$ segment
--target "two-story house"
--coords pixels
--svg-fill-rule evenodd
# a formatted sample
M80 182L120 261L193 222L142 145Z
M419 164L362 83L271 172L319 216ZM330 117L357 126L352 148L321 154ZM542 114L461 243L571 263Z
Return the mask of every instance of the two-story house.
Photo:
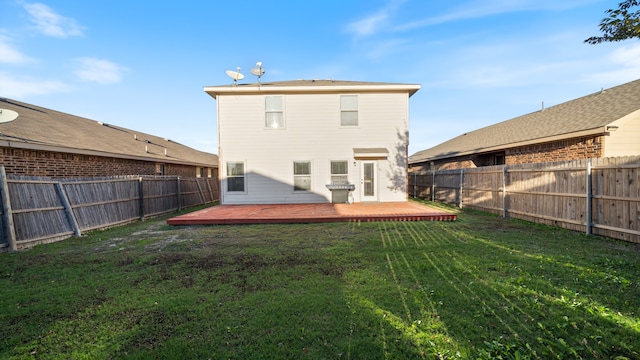
M327 80L298 80L290 81L205 87L204 91L217 100L217 121L221 190L220 199L222 204L259 204L353 202L389 202L406 201L406 187L409 108L409 97L419 90L421 85Z

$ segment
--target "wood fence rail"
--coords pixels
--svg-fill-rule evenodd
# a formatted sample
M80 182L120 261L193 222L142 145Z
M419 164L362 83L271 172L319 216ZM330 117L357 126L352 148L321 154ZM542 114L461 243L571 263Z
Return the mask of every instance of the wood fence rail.
M14 251L30 247L37 244L53 242L96 229L105 228L195 206L217 201L219 195L217 178L185 178L174 176L127 176L85 179L60 179L7 175L3 166L0 166L0 198L2 202L1 215L0 251Z
M582 232L640 243L640 156L632 157L602 158L549 163L495 166L452 170L440 170L421 172L409 172L409 196L443 202L490 212L509 217L558 226Z

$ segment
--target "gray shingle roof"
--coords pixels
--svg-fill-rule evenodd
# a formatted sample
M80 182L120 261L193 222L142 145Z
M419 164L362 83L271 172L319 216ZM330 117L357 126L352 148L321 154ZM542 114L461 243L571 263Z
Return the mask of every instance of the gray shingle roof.
M0 98L0 109L7 109L15 111L19 114L18 118L10 122L0 123L0 141L12 143L17 147L36 146L58 148L62 151L72 153L85 153L90 152L98 155L125 158L208 167L217 166L218 159L217 155L196 150L168 139L112 125L100 123L96 121L29 104L9 99ZM165 157L165 148L168 153Z
M569 138L578 133L591 130L603 129L607 125L635 111L640 109L640 79L601 91L529 114L518 117L463 134L431 148L416 153L410 156L409 163L416 163L493 150L504 149L526 142L542 142L551 138Z

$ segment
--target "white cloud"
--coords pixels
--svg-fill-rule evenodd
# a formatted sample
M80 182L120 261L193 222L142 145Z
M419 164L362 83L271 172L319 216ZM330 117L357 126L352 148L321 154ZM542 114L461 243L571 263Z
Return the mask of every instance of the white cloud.
M0 72L0 96L17 99L32 95L39 95L69 91L71 87L62 82L55 80L45 80L29 78L18 78L11 74Z
M394 30L403 31L450 22L484 17L508 13L545 10L550 11L563 10L585 5L594 2L594 0L567 0L563 1L551 0L476 0L459 3L459 5L447 13L437 16L429 17L399 25Z
M640 79L640 44L635 44L633 45L620 47L614 50L604 61L611 70L597 73L587 77L587 80L594 81L608 86L623 83L637 79Z
M357 36L366 36L374 34L378 32L386 25L389 18L402 3L407 0L391 0L387 5L374 14L357 21L350 23L347 27L347 32L353 33Z
M617 64L620 64L626 67L639 68L640 66L640 44L635 44L637 45L624 46L615 50L610 57L613 62Z
M48 6L41 3L25 3L24 7L31 17L30 19L35 25L37 29L45 35L53 37L64 38L71 36L79 36L83 35L83 27L78 24L74 19L65 17L55 12L50 8Z
M377 32L379 27L381 26L388 17L388 14L383 10L376 14L372 15L368 17L352 23L348 25L349 32L352 32L359 36L365 36L373 34Z
M116 83L121 82L125 72L129 70L127 68L107 60L100 59L89 57L84 57L75 59L76 64L80 67L74 72L82 81L95 82L103 84Z
M8 39L0 34L0 63L16 64L20 64L30 62L34 60L25 55L15 48L9 43Z

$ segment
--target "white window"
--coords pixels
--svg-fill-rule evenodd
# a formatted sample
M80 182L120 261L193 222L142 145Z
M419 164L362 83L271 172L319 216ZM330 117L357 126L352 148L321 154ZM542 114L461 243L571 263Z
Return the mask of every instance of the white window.
M303 161L297 162L297 160L294 164L294 191L306 191L311 190L311 163L307 161Z
M283 99L283 96L265 96L265 127L273 129L279 129L284 128Z
M340 99L341 117L341 126L358 126L358 99L357 95L341 95Z
M232 192L245 192L245 171L243 162L227 162L227 191Z
M331 184L348 184L348 161L331 161Z

